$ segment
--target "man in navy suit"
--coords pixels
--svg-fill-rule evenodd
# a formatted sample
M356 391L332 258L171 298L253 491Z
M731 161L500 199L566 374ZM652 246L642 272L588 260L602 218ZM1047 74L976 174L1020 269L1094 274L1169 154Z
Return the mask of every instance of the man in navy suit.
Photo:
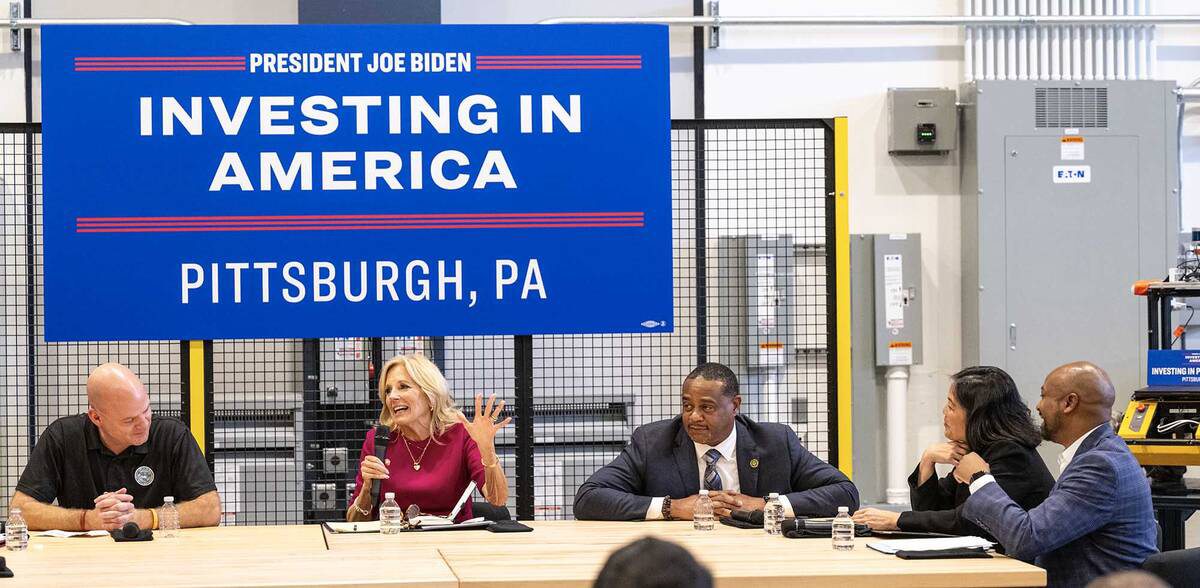
M1156 551L1157 534L1148 481L1136 460L1109 424L1115 392L1106 372L1089 362L1077 362L1058 367L1046 377L1037 409L1043 420L1042 437L1067 447L1059 459L1062 472L1046 501L1027 512L1014 503L987 473L988 465L974 452L963 457L953 473L960 481L969 482L972 494L963 505L964 516L990 532L1003 545L1010 556L1034 562L1047 570L1048 586L1083 586L1094 579L1115 571L1135 568Z
M768 494L779 492L786 516L833 516L841 505L853 512L858 506L858 490L841 472L809 453L791 428L781 424L758 423L738 414L741 402L736 375L727 367L718 363L706 363L693 370L682 383L681 416L640 426L621 454L596 472L577 490L573 510L578 519L621 520L691 519L700 488L709 489L716 515L727 516L730 510L762 510Z

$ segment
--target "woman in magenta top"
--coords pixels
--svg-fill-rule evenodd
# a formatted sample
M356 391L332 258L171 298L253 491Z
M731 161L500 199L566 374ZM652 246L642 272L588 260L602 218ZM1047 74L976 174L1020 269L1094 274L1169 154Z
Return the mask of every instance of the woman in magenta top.
M394 492L396 501L403 510L415 503L423 513L447 516L470 482L474 480L485 499L495 506L506 505L508 488L505 474L499 463L494 443L495 433L512 419L495 422L504 405L503 399L496 405L494 394L489 397L486 408L482 407L482 395L475 396L476 414L470 422L455 406L444 377L435 365L421 353L394 357L384 365L380 375L381 423L391 430L384 461L376 457L373 431L368 431L362 449L356 486L358 493L348 508L347 521L377 520L377 504L371 503L371 480L380 479L380 501L387 492ZM473 517L469 499L456 518L460 521Z

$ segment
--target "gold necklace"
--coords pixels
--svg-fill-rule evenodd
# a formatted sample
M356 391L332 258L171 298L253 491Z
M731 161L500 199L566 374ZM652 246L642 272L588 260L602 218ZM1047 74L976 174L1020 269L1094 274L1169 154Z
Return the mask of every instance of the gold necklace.
M406 437L401 433L401 437L404 443L412 461L412 466L415 471L420 471L420 463L429 447L432 442L432 435L428 440L419 458L414 458L410 447Z

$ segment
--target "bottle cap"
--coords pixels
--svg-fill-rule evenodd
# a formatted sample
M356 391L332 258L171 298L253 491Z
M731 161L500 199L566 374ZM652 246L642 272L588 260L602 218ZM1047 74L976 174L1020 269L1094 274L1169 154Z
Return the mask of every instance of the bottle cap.
M173 496L165 496L164 499L164 503L172 503L175 501L174 500Z
M388 500L394 499L395 494L393 493L395 492L389 492L385 493L385 499Z
M779 497L779 493L775 492L773 492L769 494L769 498L777 498Z
M848 515L848 507L844 506L839 506L838 508L838 512L841 513L847 513Z
M707 496L709 495L709 491L706 489L701 489L698 493L702 496Z

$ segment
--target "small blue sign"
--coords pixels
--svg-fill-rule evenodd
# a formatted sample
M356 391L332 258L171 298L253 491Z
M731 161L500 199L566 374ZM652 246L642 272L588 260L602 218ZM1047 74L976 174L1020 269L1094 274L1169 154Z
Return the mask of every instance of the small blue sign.
M1147 382L1148 386L1189 387L1200 387L1200 351L1194 350L1148 350L1147 363Z
M666 332L673 331L671 179L667 28L645 25L479 26L48 26L43 29L45 336L49 341L435 335Z

